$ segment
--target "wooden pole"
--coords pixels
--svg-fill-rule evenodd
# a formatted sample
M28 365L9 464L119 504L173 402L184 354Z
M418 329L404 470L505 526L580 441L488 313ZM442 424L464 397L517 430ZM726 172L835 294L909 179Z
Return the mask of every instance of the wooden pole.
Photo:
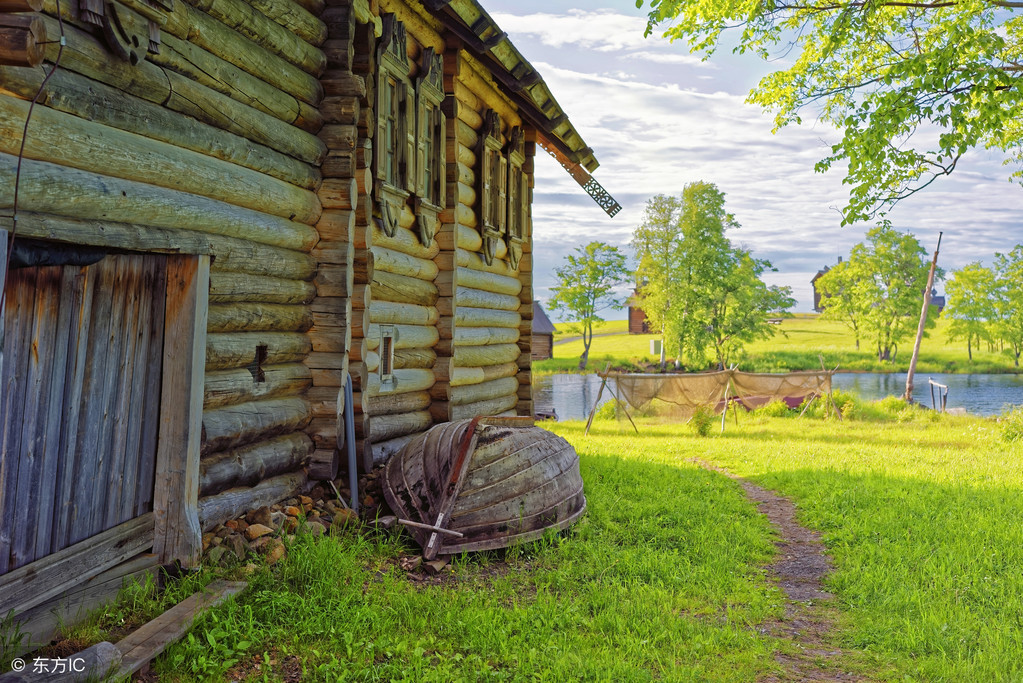
M908 403L913 403L914 375L918 360L920 348L927 318L931 298L931 294L940 247L941 238L943 233L939 232L938 241L933 256L924 293L923 302L914 348L907 375L906 389L902 398Z
M606 365L604 373L601 375L602 381L593 407L590 412L585 430L583 436L587 435L590 429L604 389L607 382L607 376L610 371L610 360Z

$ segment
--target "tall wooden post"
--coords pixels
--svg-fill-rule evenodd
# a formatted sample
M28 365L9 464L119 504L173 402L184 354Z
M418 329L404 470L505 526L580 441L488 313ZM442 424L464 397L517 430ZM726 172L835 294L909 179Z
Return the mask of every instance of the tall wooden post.
M931 294L939 251L941 238L943 233L939 232L938 242L932 260L924 293L923 304L913 351L907 376L906 390L902 398L910 404L913 400L914 376L927 317L931 300Z
M168 257L164 347L159 435L154 496L155 537L154 550L163 564L176 560L188 567L197 562L201 551L201 530L198 513L199 467L201 440L210 264L209 255Z

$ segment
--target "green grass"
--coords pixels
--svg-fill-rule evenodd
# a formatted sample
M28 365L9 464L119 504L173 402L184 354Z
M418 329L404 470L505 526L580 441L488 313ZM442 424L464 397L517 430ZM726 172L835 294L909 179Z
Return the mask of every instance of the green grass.
M778 590L764 582L760 566L772 553L768 526L730 481L685 461L684 443L613 436L604 444L592 440L578 444L588 496L588 514L570 533L512 549L501 562L495 553L459 557L444 586L423 585L410 580L395 564L400 555L415 552L394 535L347 536L329 539L299 538L279 566L256 573L246 594L201 620L191 637L171 647L155 669L169 680L221 680L237 661L276 661L267 680L281 679L280 662L293 655L301 662L303 680L400 681L600 680L749 681L777 669L771 653L782 646L757 632L756 625L781 612Z
M861 341L861 349L857 351L851 330L840 322L823 320L814 314L801 314L782 321L772 339L752 343L734 360L742 370L754 372L781 372L820 368L819 355L823 357L829 369L838 366L842 370L885 372L906 371L912 350L912 340L907 340L899 350L895 363L879 362L867 341ZM946 337L948 321L939 319L935 328L929 331L922 344L918 371L932 373L962 372L983 373L1017 372L1012 358L999 350L975 349L972 362L968 357L965 342L947 342ZM626 321L608 321L594 333L609 332L612 336L594 338L587 367L590 372L602 370L609 361L616 368L631 370L656 363L659 358L650 353L650 340L660 338L656 335L628 335ZM576 372L582 349L581 340L554 345L554 359L533 363L533 371L538 374L557 372ZM559 333L554 341L569 337ZM558 324L558 330L564 329L564 324Z
M782 594L765 579L762 567L773 554L770 529L731 480L693 465L694 457L717 464L794 500L801 523L819 530L836 567L826 584L837 595L836 631L827 647L846 651L828 666L876 681L1010 681L1023 679L1023 471L1023 441L1006 440L1019 427L1013 421L941 416L891 400L870 404L840 395L850 417L845 420L795 417L772 405L702 436L678 425L642 423L638 437L627 424L599 419L588 437L579 422L553 425L579 452L589 505L587 515L570 533L514 548L502 558L492 553L459 557L441 585L414 582L396 567L397 558L413 551L394 533L367 532L334 538L297 537L284 561L253 574L249 591L204 616L188 638L174 645L154 666L166 680L283 680L298 673L303 680L408 681L592 680L753 681L781 673L774 654L794 651L792 643L763 635L759 627L782 613Z

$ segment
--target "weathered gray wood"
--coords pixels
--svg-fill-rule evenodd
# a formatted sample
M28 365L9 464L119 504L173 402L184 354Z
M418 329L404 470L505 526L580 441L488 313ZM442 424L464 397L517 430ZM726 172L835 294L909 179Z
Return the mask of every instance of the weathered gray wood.
M312 166L263 144L258 144L244 137L238 130L228 131L198 120L71 71L58 68L49 81L38 102L60 111L215 157L274 177L306 189L316 189L321 176ZM0 70L0 86L29 100L37 93L50 68Z
M201 550L201 530L199 525L197 504L202 421L202 396L207 320L207 294L209 287L209 256L169 257L167 271L167 302L165 316L164 367L161 395L161 410L154 501L155 529L154 550L164 562L179 561L188 567L198 561Z
M118 358L120 365L118 373L114 380L114 411L106 417L111 423L109 458L109 469L106 478L106 504L97 510L98 528L108 528L120 522L121 499L125 488L124 473L128 460L137 462L138 454L128 443L131 424L132 395L137 386L136 401L141 402L141 385L135 379L140 319L140 307L148 303L139 300L145 298L147 293L141 288L142 280L143 257L134 256L126 258L127 274L124 285L123 319L118 333L121 352ZM133 503L135 490L133 480L130 489Z
M248 446L216 454L201 461L200 486L200 496L208 496L236 486L253 486L266 479L295 470L313 453L313 441L303 432L295 432Z
M153 340L151 321L156 307L164 308L166 295L154 299L157 282L164 268L165 260L162 256L146 256L143 260L143 267L140 290L141 299L135 323L137 341L132 362L133 371L130 378L128 392L127 428L125 434L125 456L121 477L120 493L116 498L116 505L108 508L107 524L112 525L129 519L133 516L137 498L138 478L142 460L148 459L155 460L155 452L142 450L142 433L148 402L158 400L158 395L146 381L151 347Z
M199 501L201 522L203 530L208 530L228 520L264 505L269 505L289 497L300 491L308 479L304 471L279 476L264 480L254 487L236 487L215 495L203 498Z
M122 655L121 666L116 675L118 679L128 677L158 655L172 643L181 638L191 627L196 617L203 612L219 604L230 597L239 593L247 587L247 583L216 580L203 590L194 594L118 642L116 647Z
M140 461L137 476L134 514L138 515L152 511L153 507L158 440L160 423L160 404L164 363L165 320L167 283L167 261L163 258L153 280L153 315L150 322L149 334L151 341L145 367L146 399L146 407L142 422L141 446L139 450L146 455Z
M99 472L105 453L102 446L102 433L105 421L104 414L106 409L104 391L108 365L116 362L109 352L111 320L114 309L113 299L117 288L117 260L99 264L92 303L91 318L94 324L87 341L86 366L81 398L83 405L79 417L77 442L71 447L76 448L74 485L72 489L71 528L68 544L82 541L95 533L91 512L96 503L95 495L102 495L102 482Z
M452 405L450 409L450 419L455 420L466 419L479 416L496 415L508 410L514 409L518 401L518 396L513 394L508 396L459 405Z
M21 182L19 192L19 206L22 210L89 220L108 220L112 215L122 222L166 228L200 229L204 232L251 240L265 244L300 250L309 250L319 238L313 227L215 200L133 181L119 179L41 161L24 160L21 165ZM13 155L0 153L0 209L13 206L13 183L17 161Z
M31 332L34 273L26 269L10 273L6 289L5 320L5 359L3 381L3 393L0 398L3 403L3 418L0 423L3 434L0 452L20 454L21 450L22 424L27 404L22 377L27 377ZM15 516L17 510L16 495L21 458L6 458L2 458L2 477L0 493L0 572L7 572L11 567L13 535L16 531Z
M147 578L156 579L159 567L154 554L147 553L138 555L107 570L57 596L17 616L18 628L26 635L15 655L21 655L49 643L65 629L75 625L96 609L114 600L124 585L130 582L145 582Z
M10 609L19 614L44 602L149 548L153 541L153 515L146 514L10 572L0 577L0 609L5 615Z
M111 258L115 271L111 301L109 325L98 339L101 346L97 352L108 356L101 382L102 399L98 402L94 396L91 401L100 403L97 445L97 452L93 456L93 466L88 475L92 486L92 494L89 502L89 520L87 530L89 535L103 530L106 504L111 495L110 481L115 460L113 449L113 435L116 430L119 415L117 406L121 393L121 376L125 369L122 327L126 321L126 307L132 291L131 276L133 265L139 256Z
M32 132L23 143L25 157L206 197L260 212L292 219L302 223L313 224L319 216L320 204L314 193L258 172L168 143L67 114L51 108L38 106L33 110ZM30 103L10 97L0 97L0 151L16 155L22 147L22 132Z
M250 443L299 430L311 420L311 410L308 402L301 398L282 398L256 401L228 406L204 412L202 419L202 453L205 455L230 448L234 448Z
M13 427L21 430L20 450L4 452L5 458L16 458L20 460L15 489L15 508L11 550L11 567L21 566L35 559L35 523L39 515L41 476L45 445L42 440L46 424L40 425L40 417L45 418L45 397L48 392L58 314L57 290L59 286L59 268L39 267L31 270L32 297L26 324L31 327L31 339L26 373L15 379L21 385L15 390L26 403L23 419Z
M66 380L61 403L65 412L59 440L59 452L68 455L60 458L54 489L57 505L52 526L52 536L49 552L54 552L71 544L72 519L75 492L79 474L79 465L76 454L79 443L79 429L86 370L89 363L87 341L92 333L93 298L96 286L98 267L71 269L72 281L68 286L72 289L70 329L76 333L69 339Z

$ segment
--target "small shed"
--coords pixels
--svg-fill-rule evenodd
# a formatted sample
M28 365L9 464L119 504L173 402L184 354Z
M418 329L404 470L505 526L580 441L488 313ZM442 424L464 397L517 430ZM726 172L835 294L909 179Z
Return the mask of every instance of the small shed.
M555 330L554 326L538 301L533 301L533 310L531 348L531 360L545 360L553 357L553 337Z
M639 297L639 288L634 291L634 296L629 298L628 315L628 334L649 334L650 330L649 323L645 311L638 305Z

